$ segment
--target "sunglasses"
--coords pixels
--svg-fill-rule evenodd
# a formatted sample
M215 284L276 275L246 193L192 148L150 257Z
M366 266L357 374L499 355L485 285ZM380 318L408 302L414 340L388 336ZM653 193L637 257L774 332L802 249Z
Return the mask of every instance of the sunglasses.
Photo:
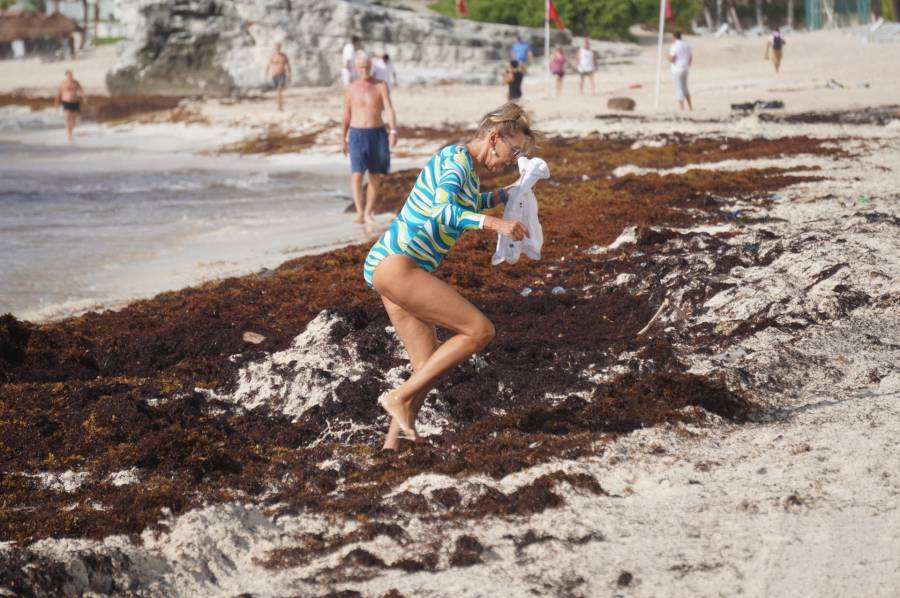
M521 157L525 156L525 151L519 148L514 148L510 142L505 138L501 137L510 149L511 154L514 159L517 160Z

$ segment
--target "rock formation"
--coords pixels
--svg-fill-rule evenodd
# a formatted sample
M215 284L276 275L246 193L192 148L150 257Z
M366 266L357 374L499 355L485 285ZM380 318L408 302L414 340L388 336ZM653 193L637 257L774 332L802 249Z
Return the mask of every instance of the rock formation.
M129 31L128 40L121 46L118 66L107 75L107 85L111 94L224 95L245 92L268 83L264 78L264 69L274 44L281 42L292 63L294 85L327 86L339 81L341 51L351 35L360 35L368 51L390 54L402 83L443 80L494 82L517 34L531 41L536 56L543 56L543 30L488 24L340 0L119 0L118 13ZM569 45L572 41L570 34L554 32L553 44ZM620 55L626 46L618 43Z

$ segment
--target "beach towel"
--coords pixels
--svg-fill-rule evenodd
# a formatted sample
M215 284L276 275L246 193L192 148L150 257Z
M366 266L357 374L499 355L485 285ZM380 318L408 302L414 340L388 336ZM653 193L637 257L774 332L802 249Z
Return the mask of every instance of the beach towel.
M550 174L549 169L545 161L539 158L520 157L518 161L520 177L515 186L511 189L504 211L503 218L519 220L526 226L530 235L521 241L515 241L503 235L498 235L497 247L491 261L494 266L504 262L515 264L522 253L534 260L539 260L543 242L543 233L538 217L538 204L532 188L539 180L549 178Z

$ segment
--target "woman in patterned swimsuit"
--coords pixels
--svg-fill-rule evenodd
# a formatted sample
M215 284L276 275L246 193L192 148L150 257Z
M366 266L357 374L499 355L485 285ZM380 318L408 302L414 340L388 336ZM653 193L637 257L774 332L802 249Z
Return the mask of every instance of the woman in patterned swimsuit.
M486 317L452 287L431 274L466 229L482 229L520 240L529 235L522 222L485 215L481 212L507 200L507 188L480 194L476 167L497 173L513 163L535 141L529 120L521 106L508 103L484 116L474 138L464 145L448 146L431 158L420 174L398 217L370 250L364 266L364 278L381 296L389 317L410 358L413 374L406 382L381 396L379 403L393 418L383 447L395 450L401 430L410 440L417 441L414 422L428 392L442 375L486 346L494 336L494 327ZM456 334L439 346L434 326L450 330Z

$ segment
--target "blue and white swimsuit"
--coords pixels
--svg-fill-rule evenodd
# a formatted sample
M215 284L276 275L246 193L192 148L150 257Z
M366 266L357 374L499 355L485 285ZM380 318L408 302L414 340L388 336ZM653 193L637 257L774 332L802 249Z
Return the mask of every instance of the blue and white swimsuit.
M455 145L446 147L430 159L421 172L399 215L371 248L364 265L364 279L369 287L373 286L372 278L375 268L388 255L401 254L409 257L426 272L434 271L444 256L453 246L465 230L482 228L485 217L481 212L494 206L494 193L478 191L480 183L471 156L464 146Z

